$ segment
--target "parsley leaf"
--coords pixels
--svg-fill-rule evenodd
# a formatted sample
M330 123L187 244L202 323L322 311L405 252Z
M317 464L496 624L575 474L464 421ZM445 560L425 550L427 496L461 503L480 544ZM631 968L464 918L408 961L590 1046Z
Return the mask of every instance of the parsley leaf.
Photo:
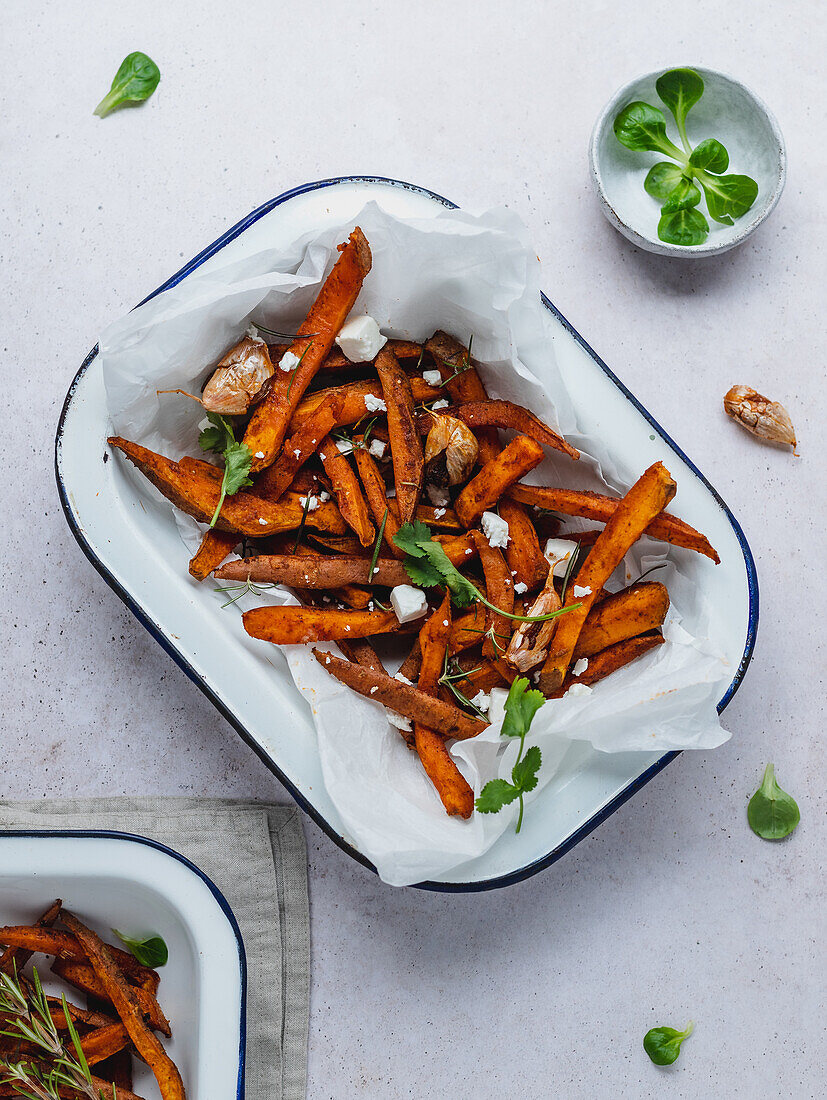
M482 813L496 813L506 805L519 798L519 813L515 832L520 832L524 810L524 794L534 790L538 783L538 772L542 762L542 754L538 746L532 746L524 753L525 738L535 714L546 700L540 691L528 688L528 678L518 677L512 684L505 704L506 716L503 722L502 736L520 737L520 746L517 759L512 769L512 782L502 779L491 780L484 785L475 803L476 809Z
M224 472L218 504L211 520L210 527L214 527L225 499L226 495L234 495L243 487L254 484L248 477L252 463L252 454L248 446L242 442L236 442L232 428L228 421L218 413L206 412L211 425L200 433L199 444L204 451L210 450L222 455L224 459Z
M429 527L420 520L402 525L394 537L394 543L407 554L403 564L413 582L428 587L444 584L450 591L455 605L460 608L466 608L478 601L497 613L513 620L525 622L537 622L555 618L561 614L579 607L579 602L542 616L524 616L507 612L490 603L473 583L463 576L448 558L441 544L432 540Z

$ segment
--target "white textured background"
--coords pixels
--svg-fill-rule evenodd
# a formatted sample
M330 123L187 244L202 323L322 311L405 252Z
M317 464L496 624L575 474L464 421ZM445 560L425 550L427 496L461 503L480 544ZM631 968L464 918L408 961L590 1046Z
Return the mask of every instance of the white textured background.
M298 183L346 173L377 173L421 183L475 210L503 202L519 211L537 244L548 294L715 484L742 522L756 556L761 584L761 630L751 670L724 718L733 740L710 755L684 755L549 872L504 892L460 897L391 890L348 859L310 822L313 973L310 1098L496 1097L753 1097L762 1089L796 1099L823 1096L825 899L824 894L824 329L824 6L817 1L705 0L688 5L612 2L338 3L205 0L195 3L6 0L0 44L0 263L3 362L2 629L3 794L13 797L163 793L285 797L278 783L119 602L82 556L62 518L52 474L53 433L66 388L98 332L251 208ZM772 219L741 249L713 260L673 262L636 251L603 220L588 178L586 151L592 121L615 88L640 71L691 63L729 70L771 105L788 140L788 187ZM801 459L760 446L722 416L721 395L740 380L787 403L799 432ZM769 758L802 808L802 825L786 844L761 843L746 827L745 806ZM91 115L125 53L147 51L162 69L162 84L146 106L99 121ZM681 1026L692 1016L698 1025L676 1066L662 1071L648 1064L640 1038L654 1024Z

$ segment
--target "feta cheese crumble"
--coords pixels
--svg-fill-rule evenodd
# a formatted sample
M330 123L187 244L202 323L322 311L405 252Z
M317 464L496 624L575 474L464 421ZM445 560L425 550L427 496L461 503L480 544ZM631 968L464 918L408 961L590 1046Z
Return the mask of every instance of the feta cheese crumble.
M350 440L341 439L336 441L337 448L341 454L348 455L352 453L353 446Z
M435 509L434 514L435 518L438 519L445 515L447 509L443 507L439 507Z
M446 399L441 399L433 402L431 406L432 410L437 410L449 407L449 401Z
M471 701L471 703L484 713L488 713L490 706L490 696L483 691L481 689Z
M492 725L501 724L505 716L505 705L508 695L508 691L502 688L495 687L491 689L489 696L488 718Z
M481 521L481 526L490 546L494 548L505 548L509 540L509 527L507 521L495 513L487 511L482 514Z
M376 412L387 411L387 407L384 399L376 397L371 394L367 394L364 398L364 402L366 409L370 412Z
M412 731L412 725L410 719L387 708L386 712L389 723L401 731L406 732Z
M375 319L367 315L350 318L341 328L335 340L347 359L352 362L368 362L374 358L387 342L387 337L383 336Z
M522 595L527 591L527 585L523 582L516 582L514 585L514 590L515 594Z
M254 457L258 459L264 459L266 454L262 451L257 451L259 452L256 452Z
M326 502L330 500L330 493L324 490L320 493L319 498L321 502Z
M293 451L294 455L297 459L300 458L302 453L300 449L296 449Z
M575 663L572 670L574 676L580 676L587 670L589 663L588 658L580 658Z
M313 495L299 498L299 502L303 509L306 507L308 512L315 511L319 506L319 501L317 497Z
M266 526L267 524L267 520L263 518L258 518L258 521L259 525Z
M256 344L264 344L265 342L254 325L250 324L247 329L245 336Z
M565 695L570 696L586 696L591 694L593 689L584 683L575 683L568 689Z
M382 440L377 439L373 439L370 444L369 449L369 453L375 457L380 459L385 455L386 445Z
M439 386L442 380L440 370L434 369L424 371L422 375L424 381L429 385L435 387Z
M399 622L404 623L412 621L425 615L427 611L427 600L424 592L420 589L410 585L405 584L396 586L391 590L390 597L391 604Z
M589 586L582 586L575 584L573 587L573 593L575 597L584 597L592 594L592 588Z
M544 555L549 562L553 564L553 575L557 577L564 577L572 554L578 549L578 543L568 540L548 539L545 546Z
M393 678L397 680L410 686L414 686L413 685L412 681L399 671L397 671Z
M376 693L378 689L378 687L373 685L370 689L370 694L372 695Z
M300 359L291 351L287 351L282 357L279 363L279 366L282 371L287 372L294 370L299 365Z

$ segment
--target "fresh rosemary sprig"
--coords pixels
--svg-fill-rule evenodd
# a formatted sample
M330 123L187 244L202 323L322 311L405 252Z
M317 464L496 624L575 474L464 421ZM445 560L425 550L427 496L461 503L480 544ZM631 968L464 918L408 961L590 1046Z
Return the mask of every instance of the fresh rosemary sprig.
M305 356L313 345L312 340L304 350L292 372L286 396L289 399L295 377L298 370Z
M308 513L310 507L311 491L307 490L304 502L303 513L293 549L293 555L297 553L305 528Z
M259 596L266 591L278 587L274 584L258 584L254 582L248 577L246 581L240 584L224 586L215 585L215 591L223 593L238 592L238 595L231 598L221 605L221 610L235 603L247 594Z
M446 649L444 660L443 673L438 682L445 685L461 705L471 709L473 713L484 721L488 720L486 714L460 691L455 682L466 678L471 674L462 670L456 661L452 659L450 667L448 653ZM452 673L449 668L455 669Z

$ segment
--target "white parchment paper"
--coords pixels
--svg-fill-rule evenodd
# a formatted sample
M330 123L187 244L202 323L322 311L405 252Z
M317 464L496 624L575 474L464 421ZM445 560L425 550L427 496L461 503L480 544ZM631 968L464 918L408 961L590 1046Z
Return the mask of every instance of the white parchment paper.
M440 327L467 344L470 335L490 396L517 401L560 430L583 452L579 462L552 455L530 478L538 482L619 491L629 484L602 440L581 435L570 397L553 361L539 301L539 265L516 215L499 209L477 216L451 210L428 220L400 220L370 202L353 221L301 239L286 248L261 250L193 275L111 326L99 341L110 415L116 432L173 457L197 453L197 424L203 413L193 401L155 392L179 387L196 393L207 373L253 321L288 332L303 319L336 255L335 248L358 223L370 242L374 263L354 312L369 312L388 336L424 340ZM325 785L357 847L376 865L384 881L401 886L445 873L486 851L515 820L515 804L496 815L473 815L469 822L448 819L418 760L386 718L384 708L349 691L325 673L305 647L286 648L294 683L312 706ZM666 563L653 577L666 583L673 603L664 630L667 643L596 685L591 694L548 701L534 719L528 742L540 745L543 755L538 787L527 801L540 797L572 741L584 741L603 752L712 748L728 739L715 709L733 670L708 640L706 599L685 568L686 554L644 537L621 565L615 587L621 587L655 564ZM454 744L453 753L476 794L489 778L510 775L517 744L502 744L499 719L475 740ZM201 525L175 512L182 538L181 571L200 540ZM293 599L287 591L243 598L242 607ZM524 363L546 361L543 385Z

